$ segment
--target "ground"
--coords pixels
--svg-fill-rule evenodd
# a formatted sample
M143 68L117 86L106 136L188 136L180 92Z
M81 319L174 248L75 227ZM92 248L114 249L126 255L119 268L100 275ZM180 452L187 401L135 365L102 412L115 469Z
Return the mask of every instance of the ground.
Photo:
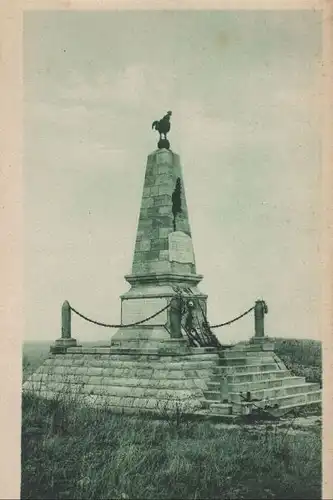
M76 408L75 402L48 401L28 394L22 399L22 499L81 499L140 498L197 499L229 498L321 499L321 417L319 408L288 417L278 422L255 422L236 425L186 421L173 414L165 422L114 415L105 409ZM308 381L321 382L321 344L311 341L299 341L278 339L276 353L299 374L308 374ZM24 379L46 358L50 344L24 345Z

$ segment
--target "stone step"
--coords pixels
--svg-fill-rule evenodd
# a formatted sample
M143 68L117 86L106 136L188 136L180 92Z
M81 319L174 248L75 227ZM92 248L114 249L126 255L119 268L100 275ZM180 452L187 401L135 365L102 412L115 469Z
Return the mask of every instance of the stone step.
M299 385L305 383L305 377L288 376L290 377L286 377L275 379L264 379L260 381L252 381L244 383L232 383L228 385L229 391L232 392L240 392L253 391L268 388L287 386Z
M191 353L195 355L206 354L217 355L218 357L218 349L215 347L191 347Z
M80 359L70 359L56 358L53 360L47 360L44 364L43 371L47 371L47 367L53 371L58 367L62 367L75 369L79 367L89 367L101 369L104 368L114 369L143 370L150 370L154 369L161 370L177 370L190 369L198 370L207 368L208 369L217 367L217 360L210 358L206 358L202 360L190 358L188 359L180 359L174 362L165 360L163 362L154 360L150 361L118 360L111 360L106 357L86 359L81 357Z
M241 365L245 365L247 362L247 358L245 357L233 357L231 358L220 358L218 362L218 365L221 366L228 366Z
M305 383L300 385L294 385L263 389L251 391L251 397L261 400L265 400L266 399L274 401L278 398L286 396L299 394L313 392L319 390L320 387L319 384L311 383ZM244 401L245 392L242 396L239 392L229 392L229 397L232 402L240 402Z
M37 383L42 379L62 378L66 381L78 382L82 380L86 383L90 377L96 377L103 383L109 383L108 379L112 378L118 380L134 380L137 384L138 378L141 382L146 379L159 381L166 380L179 380L200 379L207 380L207 383L214 382L220 383L223 373L213 375L211 369L192 370L188 369L184 370L173 370L167 371L162 369L138 369L104 368L81 366L66 367L60 366L53 367L49 372L46 367L42 366L31 376L31 380ZM232 373L227 375L228 382L232 384L237 383L243 383L281 378L291 376L287 370L275 370L273 371L258 371L250 373Z
M99 385L85 384L60 383L54 382L49 382L46 384L41 384L40 389L42 391L47 389L54 392L70 394L71 392L79 394L93 394L109 396L146 397L155 397L158 399L166 399L189 400L194 397L197 398L202 398L202 390L194 387L189 389L183 388L174 389L157 387L155 388L148 387L118 386L97 384Z
M276 417L281 417L285 415L292 410L297 410L297 408L301 408L305 406L311 406L316 404L321 405L322 403L321 393L319 396L316 392L316 397L312 397L314 398L298 404L297 405L293 404L289 404L282 406L281 406L277 409L272 410L271 408L270 412ZM311 396L311 393L308 395Z
M161 350L161 347L141 348L143 347L130 347L112 347L109 351L110 355L120 357L125 355L136 356L142 356L153 357L157 355L162 358L169 357L181 358L184 357L197 357L197 359L205 357L210 357L218 360L218 354L215 348L202 348L194 352L191 350L189 351L187 350L183 352L172 351L172 346L170 346L170 350L168 352ZM97 348L93 348L91 349L85 349L83 354L107 354L107 350L102 351ZM78 353L81 351L72 351L76 348L72 348L68 349L68 353ZM166 350L169 346L165 346Z
M230 415L232 410L232 405L228 403L216 402L216 400L207 400L210 410L211 410L215 413L221 415Z
M225 373L229 374L234 373L256 373L262 371L271 371L276 370L277 366L273 361L269 363L260 363L240 365L226 366L218 366L213 369L213 373L219 374L220 373L225 374Z
M209 401L220 401L221 403L221 392L218 390L209 390L207 391L203 391L204 393L205 398Z
M211 358L212 359L219 359L219 355L214 347L195 347L192 349L196 349L190 354L186 356L193 358L192 357L199 359Z
M242 350L230 349L231 350L226 350L221 352L220 357L221 359L225 358L226 359L241 358L254 357L258 357L262 358L267 357L271 357L272 355L272 351L257 351L259 352L251 351L246 351Z
M193 398L189 400L181 400L176 397L172 398L152 397L134 397L131 395L111 395L97 394L78 394L74 397L76 402L80 404L88 404L106 406L115 406L119 408L132 408L153 409L162 414L168 410L179 410L184 412L188 412L204 408L204 402L197 398ZM48 388L40 391L39 395L47 399L52 399L55 397L60 397L54 392Z
M117 386L136 387L166 388L175 390L185 388L185 389L196 388L207 389L205 379L198 378L198 376L190 378L174 378L170 379L166 378L136 378L132 376L128 377L101 377L97 375L92 376L88 375L82 375L79 377L74 374L65 374L63 377L55 374L44 376L41 374L35 374L24 384L24 388L28 389L32 385L37 389L41 382L54 383L70 383L74 384L107 385Z
M273 379L285 377L290 376L290 372L287 370L278 370L274 370L266 371L255 371L247 373L229 372L230 373L221 372L217 374L212 373L210 377L210 382L220 382L223 377L227 375L228 383L240 383L254 381L259 381L269 379Z
M274 358L270 355L270 356L261 357L261 356L256 357L252 356L244 357L221 358L220 358L217 366L233 366L233 367L237 366L241 366L248 365L246 366L269 364L276 364L276 362Z
M90 355L94 354L109 355L124 355L128 354L133 356L134 355L159 355L159 347L138 347L130 346L122 347L118 346L110 347L87 347L79 346L77 347L71 347L67 349L65 356L71 354Z
M290 377L276 380L271 380L259 382L260 385L256 391L254 387L251 388L247 387L251 384L230 384L228 387L230 401L235 402L244 401L240 394L243 393L243 398L248 390L251 392L251 397L260 399L269 398L273 399L276 397L291 394L305 392L310 392L318 389L318 384L306 384L304 377ZM207 385L209 390L204 390L204 396L209 400L221 401L220 383L209 383Z
M121 367L123 368L105 367L83 366L73 367L56 366L52 369L46 370L43 368L33 374L32 378L38 378L42 373L44 377L49 376L58 375L63 377L72 376L80 377L85 376L113 377L116 378L136 378L140 379L145 378L168 379L202 378L209 378L212 372L211 367L201 367L194 368L186 366L181 367L163 368L162 366L154 369L153 368L149 368Z
M321 390L311 390L313 391L281 396L272 399L269 403L276 404L281 408L288 406L290 408L308 404L319 403L321 402ZM254 408L259 407L264 408L268 401L256 401L255 404L247 402L236 402L232 403L233 407L233 412L238 413L244 413L244 409L247 407L251 407Z

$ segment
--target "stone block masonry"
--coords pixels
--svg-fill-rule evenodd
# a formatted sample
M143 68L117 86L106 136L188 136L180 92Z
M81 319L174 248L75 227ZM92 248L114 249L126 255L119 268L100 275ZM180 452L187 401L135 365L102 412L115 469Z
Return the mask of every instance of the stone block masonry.
M193 295L202 297L204 310L206 297L196 288L202 277L196 273L196 268L182 171L179 156L170 150L159 149L148 156L134 248L131 273L124 278L132 285L130 290L121 296L121 323L125 325L145 318L158 311L161 307L154 303L154 297L164 298L166 305L176 294L174 286L186 288L190 288ZM126 330L123 326L114 334L111 340L112 345L132 345L140 341L142 345L154 345L159 342L182 335L179 331L173 332L172 322L168 312L167 318L162 322L162 316L158 316L154 322L142 324L139 329ZM149 324L159 325L161 329L149 330Z
M148 157L140 211L139 216L132 268L132 274L152 273L156 274L168 272L172 273L179 272L194 274L196 273L194 261L190 268L179 263L176 271L169 258L169 243L168 236L176 230L191 235L182 171L178 155L169 150L157 150ZM180 201L181 211L175 214L173 197L178 179L180 180ZM155 263L163 260L163 263Z
M205 401L204 390L208 390L207 381L212 368L217 365L218 359L217 353L207 351L196 355L193 351L183 355L179 354L150 354L141 350L132 349L132 354L114 354L111 348L99 348L95 350L81 348L72 350L68 349L66 354L51 355L24 385L24 390L31 390L47 398L73 397L79 402L96 405L106 405L119 411L124 410L125 412L134 408L150 411L160 412L173 409L177 407L185 412L191 412L205 407Z
M264 409L269 402L271 410L282 414L292 408L321 402L321 392L318 384L307 384L303 377L294 377L284 366L274 352L249 352L243 349L239 350L236 345L234 349L219 352L212 348L191 348L182 354L175 349L172 353L165 353L160 349L118 349L108 347L100 348L68 348L66 354L52 354L44 363L25 383L23 387L24 391L33 391L43 397L50 398L69 398L80 403L96 406L106 406L115 411L129 413L152 412L160 416L167 411L181 411L185 414L226 419L232 419L248 413L258 406ZM249 391L254 402L246 401L244 397ZM272 409L277 403L279 408Z

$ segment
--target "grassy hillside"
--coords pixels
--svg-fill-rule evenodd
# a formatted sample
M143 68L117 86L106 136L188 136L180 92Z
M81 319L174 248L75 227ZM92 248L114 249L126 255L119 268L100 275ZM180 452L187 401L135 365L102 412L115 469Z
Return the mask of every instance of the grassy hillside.
M23 373L23 380L24 380L39 367L48 356L50 348L50 342L25 342L23 345L22 355Z
M36 396L25 394L22 401L22 499L140 499L204 499L222 498L235 499L321 499L321 435L319 425L309 432L298 434L293 432L289 424L280 430L273 424L266 423L259 430L251 426L219 428L207 422L185 422L171 415L167 421L152 421L146 417L140 420L113 414L105 409L76 408L74 401L47 401ZM305 375L308 381L321 381L321 347L319 342L293 339L275 339L277 353L295 374ZM36 369L48 355L50 343L30 343L23 346L24 379Z
M322 384L322 358L321 343L322 342L308 339L291 339L275 338L275 352L284 362L294 375L306 377L307 382L316 382Z
M319 499L321 487L321 439L319 426L310 432L298 434L289 432L290 428L278 430L267 423L259 430L250 426L219 428L207 422L180 422L171 416L166 422L115 415L104 409L77 409L73 402L47 401L26 394L23 398L22 445L22 468L21 499L28 499L155 499L254 499Z

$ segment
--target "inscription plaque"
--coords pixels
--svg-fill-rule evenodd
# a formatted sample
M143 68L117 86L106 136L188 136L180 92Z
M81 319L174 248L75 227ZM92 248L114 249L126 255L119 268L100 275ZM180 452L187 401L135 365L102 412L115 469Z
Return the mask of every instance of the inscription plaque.
M169 234L169 260L181 263L185 263L194 264L194 255L192 241L191 237L185 233L181 231L176 231Z
M137 298L135 299L126 299L122 300L122 324L126 325L140 321L154 314L167 305L167 298ZM167 322L167 309L150 320L144 322L141 326L150 325L165 325Z

